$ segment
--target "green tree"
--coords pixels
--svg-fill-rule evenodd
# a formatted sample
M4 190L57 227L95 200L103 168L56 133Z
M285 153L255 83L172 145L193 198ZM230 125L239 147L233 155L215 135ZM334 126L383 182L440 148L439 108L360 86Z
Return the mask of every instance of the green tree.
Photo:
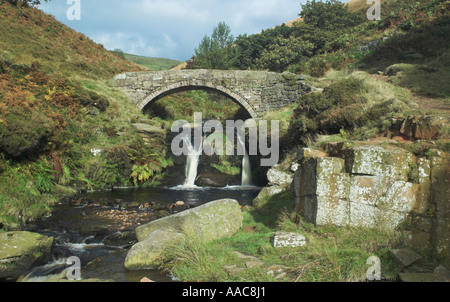
M197 48L195 49L194 68L219 69L230 69L231 66L230 49L235 41L234 35L232 37L230 27L224 22L220 22L214 29L211 37L207 36L204 37Z
M277 72L282 72L286 70L291 64L298 63L304 57L310 57L315 46L311 43L292 36L287 38L280 36L274 40L274 43L269 46L269 48L264 51L261 56L258 60L258 64L261 69L266 69Z
M314 0L302 5L302 10L300 14L304 22L299 22L295 24L293 34L314 44L314 54L323 53L327 44L331 42L344 33L349 31L353 27L367 20L362 12L352 12L348 9L348 5L335 0L318 1Z

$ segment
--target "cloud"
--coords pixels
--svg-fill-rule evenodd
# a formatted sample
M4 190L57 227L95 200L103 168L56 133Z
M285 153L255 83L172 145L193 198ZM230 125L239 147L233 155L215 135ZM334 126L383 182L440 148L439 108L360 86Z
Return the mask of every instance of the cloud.
M231 27L233 35L237 36L241 34L253 34L296 18L300 10L300 0L136 0L132 1L114 0L81 0L81 21L68 21L66 15L66 10L70 7L65 0L54 0L39 6L42 10L54 15L57 19L72 28L83 33L95 41L102 44L108 49L121 49L128 53L147 56L164 57L181 60L189 59L204 35L211 35L214 26L223 20Z

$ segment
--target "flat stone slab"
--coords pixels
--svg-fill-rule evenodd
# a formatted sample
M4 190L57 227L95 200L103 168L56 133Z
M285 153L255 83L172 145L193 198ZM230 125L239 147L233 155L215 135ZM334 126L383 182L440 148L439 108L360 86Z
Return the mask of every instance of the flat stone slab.
M432 273L401 273L400 272L399 277L402 282L410 282L415 283L419 282L423 283L424 282L436 282L435 275Z
M171 230L182 233L187 235L196 237L206 242L233 236L242 226L243 216L238 201L230 199L224 199L211 202L195 208L154 221L139 227L136 230L137 239L141 241L145 240L151 233L157 230Z
M303 235L295 233L278 232L272 237L271 242L274 247L301 247L305 245L306 245L306 239Z
M404 248L406 249L401 249L391 250L391 252L394 257L396 261L404 267L405 267L409 266L422 258L422 257L412 250L413 249L408 248Z

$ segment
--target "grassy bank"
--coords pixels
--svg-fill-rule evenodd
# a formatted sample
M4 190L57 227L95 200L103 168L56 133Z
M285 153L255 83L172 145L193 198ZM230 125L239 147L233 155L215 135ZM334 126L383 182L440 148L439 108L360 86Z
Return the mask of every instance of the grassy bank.
M216 241L206 244L192 238L187 240L185 246L172 247L166 252L167 259L176 259L162 264L162 269L171 273L183 281L222 282L331 282L366 281L366 271L371 267L367 263L367 259L372 256L378 256L382 262L382 275L385 280L395 280L398 269L389 253L389 249L401 243L398 234L385 231L360 228L316 227L306 222L297 214L293 214L291 210L293 205L291 193L287 192L273 196L269 199L261 200L256 206L244 208L244 219L243 228L231 238ZM276 248L271 245L270 240L276 231L296 232L304 235L307 240L306 246L297 248ZM252 260L260 263L254 266L248 263L249 258L245 259L237 253L255 257ZM284 274L276 273L270 273L271 269L277 272L280 268Z

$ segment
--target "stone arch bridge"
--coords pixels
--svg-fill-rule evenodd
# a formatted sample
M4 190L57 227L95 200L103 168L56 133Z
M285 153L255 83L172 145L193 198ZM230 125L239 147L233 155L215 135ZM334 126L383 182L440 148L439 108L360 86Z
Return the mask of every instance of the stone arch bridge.
M114 86L124 91L136 107L142 110L147 106L165 96L178 92L195 89L212 90L227 96L246 110L255 119L265 112L287 106L295 102L299 96L311 92L311 87L304 82L305 76L289 73L277 73L264 71L208 70L170 70L168 71L146 72L131 72L118 75L114 80Z

